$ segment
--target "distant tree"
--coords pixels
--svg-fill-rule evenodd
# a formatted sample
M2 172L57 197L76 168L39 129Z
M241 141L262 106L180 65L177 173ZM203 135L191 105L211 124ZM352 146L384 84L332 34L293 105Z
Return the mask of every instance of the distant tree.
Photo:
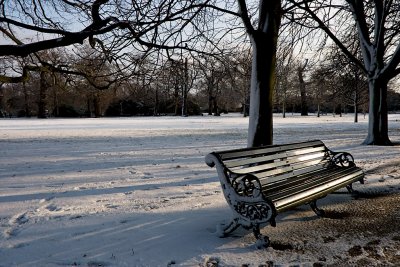
M230 68L228 65L228 69L231 81L232 87L235 93L234 96L238 97L230 100L233 102L237 102L241 104L243 116L246 117L249 115L250 86L251 82L252 60L252 52L250 49L246 49L243 51L239 51L231 53L236 56L230 56Z
M277 103L281 105L282 115L285 119L287 109L288 101L290 97L292 85L293 84L291 80L294 72L295 74L294 67L294 62L293 49L292 45L287 46L281 42L278 48L277 57L277 80L275 90L275 99Z
M223 80L225 76L225 65L221 61L211 57L205 56L197 59L197 66L200 72L200 79L202 79L204 89L206 93L207 99L207 110L209 115L220 116L220 111L219 98L221 95L221 87Z
M301 100L301 116L308 116L308 107L307 98L306 87L306 83L304 79L306 69L308 62L307 58L304 63L299 63L296 69L299 83L299 87Z
M333 99L329 99L328 94L333 89L330 82L335 80L334 74L331 69L326 67L322 65L317 67L312 70L310 77L310 85L314 94L315 101L317 106L317 117L320 117L323 108L322 107L326 102L331 103Z

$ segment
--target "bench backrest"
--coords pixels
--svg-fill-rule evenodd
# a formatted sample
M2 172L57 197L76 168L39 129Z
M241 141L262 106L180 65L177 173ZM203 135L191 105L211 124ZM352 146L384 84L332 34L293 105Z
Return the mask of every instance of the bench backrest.
M317 140L281 145L275 145L256 148L249 148L219 152L216 153L228 171L239 175L250 173L258 177L262 185L273 183L306 173L322 169L328 162L326 154L328 150L322 141Z

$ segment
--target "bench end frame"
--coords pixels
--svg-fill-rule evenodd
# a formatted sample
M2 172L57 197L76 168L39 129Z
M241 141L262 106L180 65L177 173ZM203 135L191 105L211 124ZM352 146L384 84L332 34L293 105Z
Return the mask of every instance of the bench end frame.
M262 236L259 231L260 225L269 223L271 226L275 227L276 223L275 219L277 212L274 205L269 199L265 198L261 191L261 186L258 179L254 176L250 174L240 175L231 172L222 164L218 155L214 153L211 153L206 156L205 161L208 166L212 167L216 167L221 186L226 200L233 212L233 219L227 224L218 227L218 235L221 237L225 237L235 230L240 226L246 229L252 229L255 236L265 247L268 240L269 240L267 236Z

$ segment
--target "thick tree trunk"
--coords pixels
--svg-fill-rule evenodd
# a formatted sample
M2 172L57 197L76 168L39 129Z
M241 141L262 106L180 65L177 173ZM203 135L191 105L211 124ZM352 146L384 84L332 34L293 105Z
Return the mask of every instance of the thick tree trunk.
M281 0L260 1L259 6L259 16L257 29L253 28L248 12L245 0L238 0L240 13L252 43L253 53L250 93L250 101L248 137L248 147L253 147L265 145L269 145L273 143L273 93L275 88L276 70L276 54L279 29L281 21Z
M277 48L270 34L259 32L253 36L253 55L250 98L249 122L248 139L248 147L253 147L265 145L269 145L273 143L273 93L275 85L275 68L276 56L273 47Z
M393 145L389 139L388 134L388 120L387 97L387 82L374 79L369 79L369 93L370 97L369 108L369 116L368 135L363 144L368 145Z

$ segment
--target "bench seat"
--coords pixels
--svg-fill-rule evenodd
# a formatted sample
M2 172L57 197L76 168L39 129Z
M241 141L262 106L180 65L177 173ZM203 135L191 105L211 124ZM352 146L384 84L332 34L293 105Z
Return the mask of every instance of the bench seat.
M316 201L341 188L345 188L353 194L352 184L357 181L363 183L364 175L363 171L355 165L353 157L348 152L334 152L329 150L320 139L311 141L278 145L213 152L206 156L206 163L211 167L216 166L225 197L233 212L233 221L223 228L221 235L225 236L240 226L247 228L252 228L257 239L262 239L265 247L270 240L260 234L259 226L264 223L269 223L275 227L275 218L277 214L303 204L309 204L318 216L323 216L325 212L317 207Z

